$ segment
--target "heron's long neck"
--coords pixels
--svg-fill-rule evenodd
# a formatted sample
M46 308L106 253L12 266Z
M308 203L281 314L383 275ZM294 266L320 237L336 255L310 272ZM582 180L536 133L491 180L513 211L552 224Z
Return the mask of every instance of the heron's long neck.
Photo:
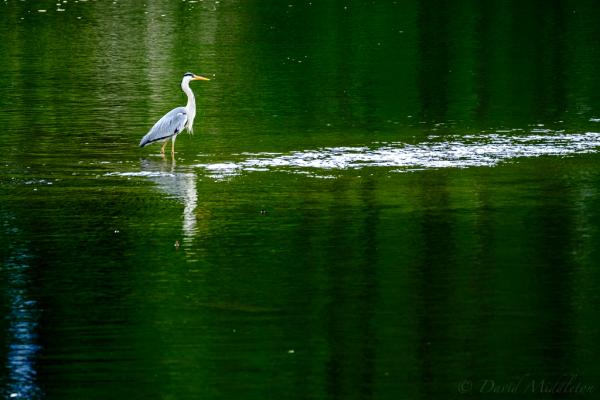
M189 82L184 82L182 85L182 90L186 93L188 97L188 101L186 107L185 106L188 120L187 127L190 134L193 130L192 127L196 112L196 108L195 97L192 91L189 86Z

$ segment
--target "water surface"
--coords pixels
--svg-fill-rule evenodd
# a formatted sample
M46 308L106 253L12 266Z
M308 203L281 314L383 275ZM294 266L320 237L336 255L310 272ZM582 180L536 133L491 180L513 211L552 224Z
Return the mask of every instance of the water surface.
M577 1L486 4L421 1L331 2L218 1L144 2L104 1L8 1L0 3L0 197L1 241L0 296L1 392L7 398L319 398L440 398L512 396L487 392L491 384L516 387L520 397L541 397L539 382L554 382L576 373L572 386L598 387L598 286L600 203L600 58L598 6ZM212 81L191 83L199 106L193 136L179 135L175 155L160 156L159 145L138 148L139 140L164 113L187 102L178 84L188 70Z

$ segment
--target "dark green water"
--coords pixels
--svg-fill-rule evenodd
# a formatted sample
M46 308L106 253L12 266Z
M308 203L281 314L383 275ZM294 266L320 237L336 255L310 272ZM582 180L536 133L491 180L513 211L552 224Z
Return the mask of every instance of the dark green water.
M2 398L149 399L307 399L596 398L600 384L599 300L600 270L600 4L572 1L489 2L395 1L106 1L7 1L0 3L0 301L0 391ZM160 157L158 144L139 149L139 140L164 113L187 102L178 84L187 71L212 79L192 84L198 107L193 136L179 135L174 156Z

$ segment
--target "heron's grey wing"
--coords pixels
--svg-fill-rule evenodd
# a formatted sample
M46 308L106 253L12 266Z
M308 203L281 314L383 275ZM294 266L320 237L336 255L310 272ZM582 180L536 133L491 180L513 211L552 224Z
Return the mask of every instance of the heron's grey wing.
M172 110L161 118L142 139L139 146L142 147L157 141L164 141L173 136L182 132L187 122L187 116L185 107L179 107Z

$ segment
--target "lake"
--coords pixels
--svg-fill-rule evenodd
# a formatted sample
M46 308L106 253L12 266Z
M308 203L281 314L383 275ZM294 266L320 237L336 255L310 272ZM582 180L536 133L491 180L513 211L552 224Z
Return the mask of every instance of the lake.
M600 297L600 4L576 1L487 2L397 1L165 1L4 1L0 5L0 241L0 344L0 394L3 398L152 399L416 399L592 397L600 384ZM198 103L193 135L180 134L173 154L160 155L160 143L139 149L139 141L162 115L188 101L179 84L186 71L211 79L190 84Z

